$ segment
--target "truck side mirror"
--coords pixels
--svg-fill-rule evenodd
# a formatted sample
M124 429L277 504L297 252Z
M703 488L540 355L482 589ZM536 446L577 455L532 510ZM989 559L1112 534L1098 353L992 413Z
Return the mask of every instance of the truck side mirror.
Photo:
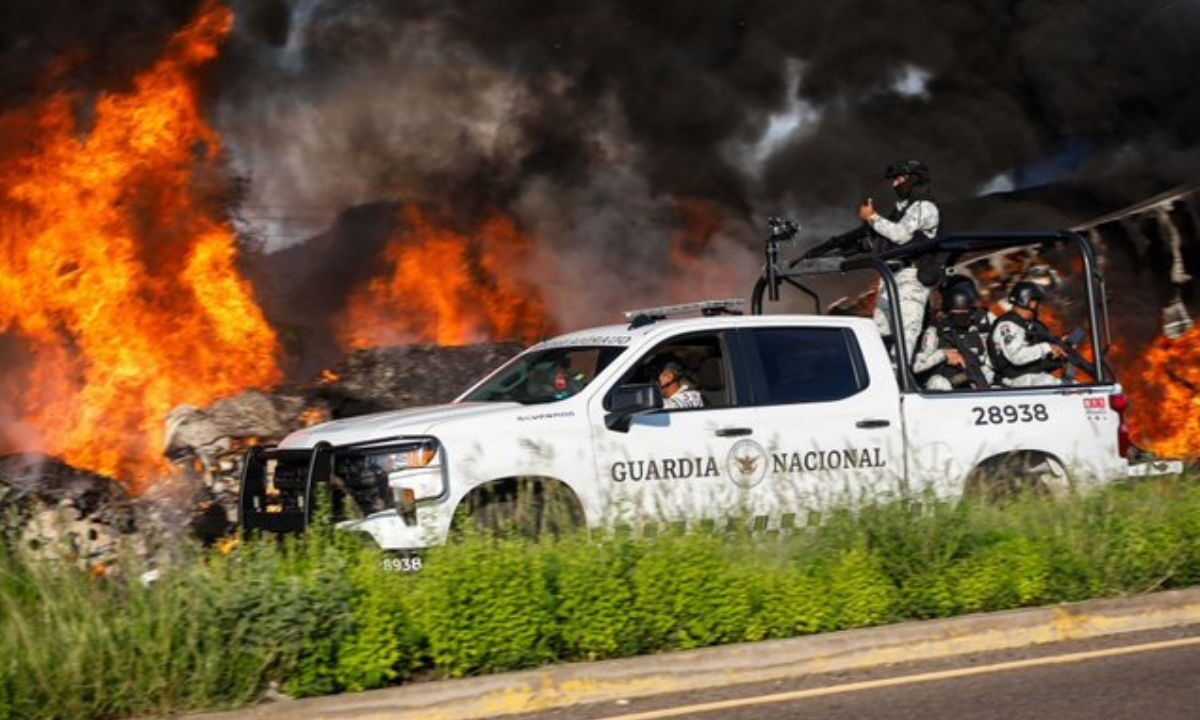
M605 415L605 423L608 429L619 432L628 432L632 419L639 415L663 408L663 400L661 390L657 384L627 384L616 387L610 396L610 412Z

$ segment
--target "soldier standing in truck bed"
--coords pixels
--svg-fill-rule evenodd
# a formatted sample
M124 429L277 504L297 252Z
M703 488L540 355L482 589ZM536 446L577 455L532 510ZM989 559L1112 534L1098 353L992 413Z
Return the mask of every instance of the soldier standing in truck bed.
M940 213L932 194L929 170L923 162L916 160L895 162L887 168L885 173L898 197L894 210L885 218L877 212L871 198L863 202L858 215L877 234L893 244L902 245L914 240L933 239L937 234L940 222ZM895 276L899 295L898 302L906 350L911 358L922 330L929 289L918 278L917 267L912 266L901 269ZM873 319L885 339L891 335L888 314L891 301L885 289L881 286Z

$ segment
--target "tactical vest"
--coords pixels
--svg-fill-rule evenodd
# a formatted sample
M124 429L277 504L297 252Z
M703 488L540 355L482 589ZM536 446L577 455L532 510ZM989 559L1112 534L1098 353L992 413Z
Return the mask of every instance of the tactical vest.
M911 261L905 261L904 266L909 267L916 266L918 270L918 278L923 285L930 288L936 287L942 280L944 270L945 258L938 254L929 254L918 259L915 263ZM907 212L918 202L925 201L937 205L928 189L923 187L916 189L924 192L914 192L904 199L908 202L902 210L896 205L886 217L889 221L899 223ZM897 246L896 244L876 233L872 232L871 237L872 244L871 251L877 254ZM924 232L919 230L917 241L929 239Z
M943 314L935 324L938 340L938 348L942 350L959 348L951 341L951 335L963 347L975 355L981 370L984 366L988 351L988 339L991 327L987 313L981 310L975 310L968 325L960 326L952 323L948 314ZM944 362L932 369L931 374L943 377L955 388L969 387L971 383L970 377L962 367L954 367Z
M1052 357L1046 357L1021 365L1016 365L1008 360L996 343L993 332L988 334L988 351L991 358L993 369L998 377L1011 380L1028 374L1053 372L1062 366L1062 361ZM997 319L992 328L998 327L1002 322L1012 322L1025 330L1027 336L1051 335L1048 326L1036 319L1027 320L1013 311L1009 311Z

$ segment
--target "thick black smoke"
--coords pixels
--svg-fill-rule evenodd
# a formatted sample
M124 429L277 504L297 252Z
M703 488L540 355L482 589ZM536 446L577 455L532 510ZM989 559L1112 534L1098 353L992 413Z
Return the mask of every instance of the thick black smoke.
M629 162L647 182L649 192L709 197L744 211L761 199L837 205L876 177L885 158L913 155L929 159L947 196L971 195L986 179L1052 157L1069 143L1086 143L1092 163L1129 161L1126 156L1190 148L1200 142L1200 98L1192 72L1200 66L1200 5L1182 2L1039 0L947 4L930 0L889 4L858 2L567 2L495 0L464 2L296 2L285 21L283 3L245 3L245 17L277 17L257 38L303 70L304 95L374 77L400 95L430 76L446 93L480 103L420 109L447 113L446 123L497 120L512 131L508 168L521 181L533 175L580 183L597 162L595 136L612 133L631 143ZM773 113L780 113L799 99L818 113L767 158L762 176L747 170L733 145L758 140ZM296 83L272 88L278 77L262 68L263 53L249 53L254 65L237 69L257 97L297 91ZM497 115L482 97L507 83L510 103ZM371 142L388 128L360 126L359 141ZM798 87L788 87L789 62L799 75Z
M199 0L5 0L0 6L0 111L24 103L41 91L64 89L85 93L125 88L137 71L151 63L161 50L163 42L194 14Z
M685 299L661 289L672 234L680 227L680 199L707 199L730 219L712 250L729 269L727 282L708 282L694 293L743 294L756 269L757 227L768 213L791 212L805 224L804 243L854 223L854 209L863 194L890 200L880 169L895 158L919 157L932 165L937 195L954 207L984 192L1065 180L1092 184L1108 211L1193 176L1200 151L1200 94L1194 86L1200 59L1200 6L1192 2L992 0L971 3L760 0L750 2L483 0L441 2L378 0L234 0L239 23L213 87L217 122L228 145L232 170L249 183L244 228L275 248L299 242L325 229L346 206L399 199L434 203L468 217L487 207L512 212L536 235L554 264L533 269L564 327L595 321L632 302ZM1010 227L1083 220L1088 216L1034 202L1013 213L989 208L985 217ZM948 228L980 227L968 211L945 217Z
M537 265L523 270L540 284L563 327L596 321L631 303L686 299L683 294L743 294L757 268L757 238L763 215L786 211L804 222L803 243L855 223L854 209L863 194L889 199L879 171L894 158L920 157L931 165L950 229L982 224L961 201L982 193L1055 181L1086 183L1113 208L1194 176L1200 148L1200 94L1194 86L1200 61L1200 4L1181 0L981 0L964 4L924 0L884 4L853 0L645 1L448 0L230 0L238 20L234 32L206 84L211 115L223 135L230 173L245 182L239 228L277 250L322 235L326 255L345 249L369 269L378 261L354 244L329 243L349 226L334 221L350 207L400 201L427 201L465 220L496 209L513 214L542 244ZM196 1L79 3L19 0L0 9L0 102L11 105L37 88L54 60L77 55L68 80L98 89L117 88L157 52L163 39L195 10ZM708 250L728 274L665 292L671 241L683 222L683 203L705 199L728 219ZM1028 202L978 216L1012 225L1081 221L1088 213ZM335 313L341 301L330 281L314 314Z

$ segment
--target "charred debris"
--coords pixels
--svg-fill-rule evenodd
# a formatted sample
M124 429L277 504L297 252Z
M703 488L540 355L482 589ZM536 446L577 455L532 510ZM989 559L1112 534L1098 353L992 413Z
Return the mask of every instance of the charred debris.
M101 573L129 550L153 563L174 550L181 538L191 537L209 545L230 534L236 515L236 498L241 459L249 445L278 442L289 432L314 423L369 413L451 401L473 382L520 351L520 344L494 343L455 347L415 345L355 351L308 382L262 390L249 390L202 407L179 406L166 418L167 454L171 468L143 494L134 496L113 479L73 467L45 454L23 453L0 457L0 529L8 541L20 543L34 552L72 557Z

